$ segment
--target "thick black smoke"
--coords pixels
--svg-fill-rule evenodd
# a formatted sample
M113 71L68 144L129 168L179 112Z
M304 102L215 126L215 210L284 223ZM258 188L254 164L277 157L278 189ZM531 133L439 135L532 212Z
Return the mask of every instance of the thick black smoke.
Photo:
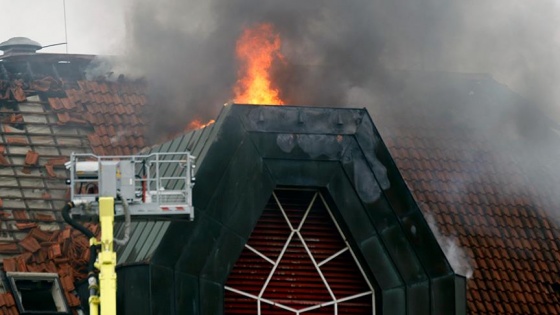
M235 58L235 44L243 29L264 22L272 23L281 36L286 62L278 65L275 72L276 83L287 103L311 105L345 106L346 93L351 87L383 81L387 77L381 59L392 27L386 23L389 19L384 4L361 0L348 2L325 0L288 1L268 0L261 1L243 0L180 1L168 0L155 2L146 0L136 2L130 12L128 35L128 68L134 73L144 75L150 84L154 112L153 131L157 137L181 127L194 117L203 120L214 118L221 105L231 99L231 90L237 76L237 64Z
M560 66L557 50L559 17L554 0L524 1L499 1L387 0L204 0L138 0L133 3L129 13L127 36L129 69L146 77L150 84L154 113L154 133L158 135L168 132L193 118L205 120L214 118L221 105L231 99L231 89L236 79L235 43L244 28L263 22L272 23L281 35L286 63L277 66L275 77L287 103L308 105L343 106L347 104L348 92L354 88L366 88L380 95L394 86L393 70L427 70L490 73L506 84L550 110L554 110L555 87L560 80L557 70Z

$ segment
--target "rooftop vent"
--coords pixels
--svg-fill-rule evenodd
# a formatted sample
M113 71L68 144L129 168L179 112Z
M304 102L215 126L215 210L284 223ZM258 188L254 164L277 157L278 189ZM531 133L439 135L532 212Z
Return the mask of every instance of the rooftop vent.
M0 49L5 53L3 55L14 54L34 53L42 48L41 44L28 38L24 37L13 37L6 41L0 43Z

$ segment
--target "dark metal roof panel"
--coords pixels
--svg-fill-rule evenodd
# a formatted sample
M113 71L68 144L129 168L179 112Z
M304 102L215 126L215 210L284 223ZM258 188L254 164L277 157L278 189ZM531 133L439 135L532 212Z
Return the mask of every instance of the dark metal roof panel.
M118 264L126 264L149 261L160 243L171 222L166 220L147 220L149 221L131 222L131 233L129 243L123 246L116 246L118 260ZM150 148L145 154L160 152L176 152L189 151L194 155L205 150L205 147L210 145L216 133L215 123L203 128L192 131L160 145ZM164 177L173 176L177 175L180 170L164 165L161 170ZM118 239L124 237L124 222L117 222L115 226L115 234ZM168 184L168 187L179 188L184 183L180 181L176 181ZM168 158L175 158L178 157L174 155Z
M118 264L124 264L140 262L145 262L150 260L156 248L160 245L161 239L169 226L170 222L166 221L160 221L153 220L149 221L131 222L131 230L129 242L123 246L114 245L117 253ZM124 222L117 222L115 225L115 236L118 238L123 238L124 234Z

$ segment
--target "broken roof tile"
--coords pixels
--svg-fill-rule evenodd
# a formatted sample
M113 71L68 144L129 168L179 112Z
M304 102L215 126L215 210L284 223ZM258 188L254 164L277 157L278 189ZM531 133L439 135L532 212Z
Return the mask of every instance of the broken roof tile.
M9 163L5 155L5 150L4 146L0 146L0 165L8 165Z
M24 122L23 116L22 114L18 114L12 113L5 121L6 123L11 124L16 124Z
M26 164L24 165L35 165L38 163L39 157L39 153L35 152L36 151L29 150L26 155L24 163Z
M41 249L35 252L32 259L35 263L44 265L40 266L42 270L40 271L44 271L46 270L46 266L44 264L48 257L48 250L41 248Z
M12 254L19 253L20 251L16 243L0 243L0 254Z
M44 242L49 241L51 236L51 233L47 232L44 231L39 228L34 228L36 229L31 230L29 234L28 235L34 238L39 241Z
M49 249L48 254L50 259L54 259L54 258L62 256L62 254L60 244L56 243L49 247Z
M87 120L80 118L83 116L76 114L70 114L70 122L78 124L87 124L88 122Z
M68 112L64 112L62 113L58 113L57 116L59 125L60 124L65 124L69 122L70 120L70 116Z
M70 275L65 275L60 278L60 279L63 286L66 291L73 291L75 288L74 284L74 280L72 276Z
M41 247L37 240L29 235L22 240L19 243L20 246L28 252L34 253L35 252L41 249Z
M16 259L14 258L4 258L3 261L3 269L8 272L15 271L17 270L16 265Z
M80 306L80 301L76 296L75 294L69 292L65 292L66 298L69 306L72 307Z
M14 210L13 209L12 214L15 220L27 220L30 218L25 210Z
M50 158L47 160L47 164L49 164L57 166L61 166L65 164L65 163L69 161L69 157L65 156L59 156L61 157L56 157Z
M19 223L15 223L15 227L16 226L18 230L24 230L31 229L37 227L37 223L29 222L25 223L21 223L17 222Z
M14 99L19 102L23 102L27 100L27 98L22 86L22 84L17 84L16 86L10 89L11 92Z
M14 144L27 145L28 143L28 142L25 138L21 137L6 137L7 139L7 143L10 144Z
M54 165L48 163L44 165L47 173L49 177L54 178L58 177L57 176L56 172L54 170Z

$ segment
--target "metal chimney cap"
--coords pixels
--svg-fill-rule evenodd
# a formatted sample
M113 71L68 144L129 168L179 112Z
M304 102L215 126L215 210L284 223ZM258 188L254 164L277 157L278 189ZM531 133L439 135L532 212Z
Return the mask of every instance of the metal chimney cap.
M25 37L13 37L6 41L0 43L0 50L6 52L10 50L15 50L23 52L23 51L28 52L34 52L41 49L42 45L37 42Z

